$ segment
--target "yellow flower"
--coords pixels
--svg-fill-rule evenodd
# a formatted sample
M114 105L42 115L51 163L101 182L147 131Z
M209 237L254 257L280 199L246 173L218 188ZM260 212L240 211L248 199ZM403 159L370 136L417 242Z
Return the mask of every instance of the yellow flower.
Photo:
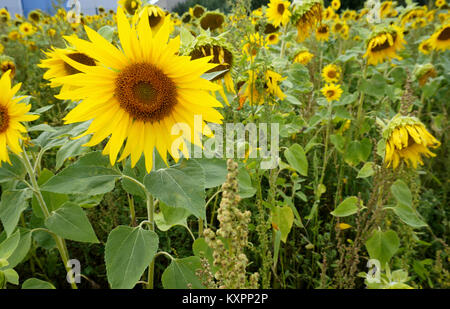
M397 51L403 49L403 44L407 42L403 39L403 30L396 26L390 26L390 27L379 32L373 34L369 41L367 45L367 50L363 57L368 57L368 64L376 65L388 59L396 58L401 60L401 57L396 54Z
M283 77L279 74L273 71L269 70L266 73L266 81L267 91L271 94L277 97L281 100L285 100L286 96L282 91L278 84L280 82L281 82L287 78L288 77Z
M322 24L316 28L316 36L317 40L322 41L328 41L329 39L330 30L328 25L326 24Z
M0 43L0 54L2 54L4 50L4 46Z
M419 47L419 51L426 55L428 55L432 49L433 48L429 40L428 38L428 40L424 40L424 41L420 43Z
M118 2L119 6L123 7L129 15L134 15L141 5L141 0L119 0Z
M300 63L304 65L308 64L310 60L315 56L307 50L302 50L296 54L294 58L294 62L296 63Z
M393 2L391 1L386 1L382 3L380 7L380 17L383 18L387 17L391 12L393 10L392 5L393 7Z
M25 138L22 134L28 133L26 129L21 123L36 120L40 116L28 114L32 105L21 103L24 97L15 97L22 84L18 84L11 88L11 79L9 70L0 79L0 93L3 93L0 97L0 163L5 162L11 163L8 153L8 149L17 154L21 153L22 149L19 142Z
M16 67L13 59L9 57L5 57L7 58L1 57L3 58L4 58L0 63L0 69L1 73L5 73L9 71L10 71L10 77L12 80L15 76L16 71Z
M10 14L6 8L1 8L0 11L0 23L5 23L9 21L10 19Z
M51 28L52 29L48 29L47 34L51 37L52 37L56 34L56 30L55 30Z
M33 35L36 31L36 30L30 23L26 22L25 22L21 24L19 28L20 32L25 36L29 36Z
M334 11L336 11L340 8L341 4L340 0L333 0L331 3L331 7L332 7Z
M443 7L446 3L446 1L444 0L436 0L435 3L435 5L439 8Z
M383 133L383 137L386 139L385 160L387 167L397 168L402 159L408 166L412 165L416 169L418 164L423 165L423 162L421 156L432 157L437 156L428 149L440 147L440 142L435 139L435 137L430 134L422 123L416 118L397 115L390 122L387 128Z
M321 23L322 17L322 3L318 0L310 0L309 2L305 2L300 5L296 5L294 11L295 20L295 24L297 29L297 42L303 42L310 34L311 30Z
M430 38L428 40L433 49L437 50L441 50L443 51L449 49L450 49L450 23L447 23L439 28L436 32L432 34Z
M110 137L102 153L109 156L111 165L130 156L133 168L144 153L146 169L149 173L153 166L153 151L155 147L167 165L167 151L178 162L181 150L185 157L189 157L187 141L200 146L200 135L211 133L205 122L222 123L223 116L213 107L222 107L222 104L209 95L209 91L219 90L217 85L200 77L207 71L214 68L217 64L210 64L211 56L193 60L186 56L179 56L180 36L169 40L171 23L167 20L153 37L147 18L142 18L137 25L130 25L123 10L119 7L117 14L118 33L122 49L118 49L89 27L84 27L90 42L74 37L65 37L67 41L79 51L98 61L98 66L84 66L63 55L64 61L83 73L54 79L55 81L78 87L73 90L61 91L57 98L76 101L82 100L64 119L66 123L92 121L88 129L82 136L93 134L86 146L96 145ZM190 132L174 130L177 134L173 135L174 129L181 128L176 124L187 124ZM196 115L203 119L199 128L193 124ZM121 156L117 159L124 144Z
M18 31L14 30L12 31L8 34L9 39L13 40L17 40L21 37Z
M268 8L266 12L268 20L277 28L280 24L285 25L288 23L291 15L291 13L289 10L290 3L289 1L281 0L271 0L269 4L268 3Z
M327 7L323 12L323 19L328 20L332 20L334 18L336 14L332 8L333 7Z
M155 35L158 31L164 23L166 18L170 19L164 12L161 8L155 5L148 5L143 8L139 13L139 18L143 18L147 17L152 31Z
M279 40L279 35L276 33L272 33L270 34L266 37L266 39L267 45L271 45L278 44Z
M339 81L340 78L341 68L333 64L329 64L323 68L322 72L322 76L326 83L335 83Z
M341 89L339 84L335 84L331 83L330 84L326 84L321 90L322 94L326 97L327 101L330 102L334 100L338 102L343 92L343 90Z
M38 24L41 19L41 14L37 11L31 11L28 15L28 19L33 22Z
M345 230L351 228L352 226L346 223L340 223L339 222L338 227L340 230Z

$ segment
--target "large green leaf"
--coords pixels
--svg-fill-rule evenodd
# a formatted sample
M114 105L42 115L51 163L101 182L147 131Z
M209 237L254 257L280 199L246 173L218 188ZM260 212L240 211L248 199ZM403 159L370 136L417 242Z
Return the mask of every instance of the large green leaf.
M184 208L199 218L205 218L206 214L205 205L205 174L200 164L193 160L184 160L178 165L162 169L152 172L144 178L144 184L149 192L169 206L179 208Z
M115 180L121 176L119 172L111 168L100 152L95 152L87 154L76 163L68 167L47 181L41 188L44 191L59 193L72 194L97 195L106 193L112 191L115 185Z
M225 182L227 174L228 173L227 168L226 161L222 159L214 158L209 159L205 158L200 159L195 159L203 168L205 172L205 189L216 187L221 185Z
M161 231L166 231L174 226L179 225L187 227L187 218L192 214L185 209L170 207L161 202L160 201L159 206L160 212L155 214L154 218L157 226Z
M392 208L396 215L404 222L414 228L418 228L427 226L427 224L422 220L420 218L412 207L409 206L404 204L398 203L396 207Z
M99 242L91 225L86 215L81 207L71 202L67 202L62 207L57 210L52 212L50 216L45 220L45 224L49 230L62 237L62 238L76 241L92 243L97 243Z
M109 234L105 249L105 258L108 281L112 289L130 289L134 287L141 277L145 270L149 265L153 259L157 251L159 242L157 234L152 231L145 230L139 227L133 228L126 226L119 226Z
M6 191L2 193L0 204L0 219L8 236L12 234L18 223L21 213L26 209L28 205L27 200L30 196L29 191L27 190L21 190L19 191Z
M24 260L28 253L30 249L31 245L31 231L27 229L21 228L19 228L20 234L20 239L15 249L12 253L7 260L9 264L8 263L8 268L13 268L15 267Z
M251 178L248 172L245 167L241 167L238 171L239 172L238 177L239 194L242 199L249 198L253 196L256 192L256 188L253 187Z
M83 147L83 144L85 144L89 141L90 137L91 136L85 136L81 138L73 140L69 140L60 148L56 154L56 169L58 169L62 167L65 161L66 160L70 158L78 156L85 153L89 151L89 147Z
M371 258L379 260L383 269L386 263L388 263L394 254L396 253L400 246L400 242L397 234L395 231L389 230L384 232L376 229L372 235L366 242L366 247L368 251Z
M22 289L55 289L55 288L51 283L35 278L29 278L31 279L27 279L22 285Z
M20 158L16 155L11 153L10 158L12 165L8 164L10 163L5 163L1 164L0 169L0 183L8 182L9 181L14 180L18 180L24 178L26 171L25 167L22 162Z
M273 207L271 212L272 216L272 223L273 227L275 224L276 228L276 229L280 230L281 234L281 240L285 243L288 235L291 230L294 220L294 214L290 206L284 206L282 207Z
M17 230L13 234L0 243L0 260L7 260L13 253L16 249L19 243L20 239L20 232L21 231ZM0 267L6 265L0 265Z
M165 289L201 289L205 288L196 274L197 270L201 269L201 263L200 258L196 256L179 259L173 259L170 265L164 270L162 277L162 284Z
M307 176L308 174L308 163L304 149L299 145L298 144L294 144L284 152L286 159L290 165L292 167L303 176Z
M347 198L337 206L335 210L331 212L332 215L336 217L344 217L357 213L358 209L358 198L354 196Z
M391 188L391 192L398 203L406 205L412 207L412 196L411 192L409 188L405 182L401 180L397 180L392 184Z

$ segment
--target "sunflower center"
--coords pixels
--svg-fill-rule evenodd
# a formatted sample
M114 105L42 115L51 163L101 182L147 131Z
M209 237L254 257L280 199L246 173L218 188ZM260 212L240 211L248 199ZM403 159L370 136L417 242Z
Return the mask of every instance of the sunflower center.
M387 49L391 46L387 37L383 44L377 45L372 48L371 49L372 52L376 52L381 51ZM392 35L393 43L395 43L397 35L398 34L394 33L390 35Z
M335 30L338 31L340 31L342 29L343 25L339 23L338 22L335 26Z
M437 39L441 41L445 41L449 39L450 39L450 27L445 27L447 28L443 29L437 38Z
M326 92L327 96L327 97L331 97L334 96L335 93L334 90L329 90Z
M281 15L284 13L285 9L285 8L284 4L278 4L277 9L278 13Z
M147 63L135 63L125 68L117 77L116 82L115 94L121 107L137 120L154 123L163 119L170 114L177 102L177 92L175 83L154 65Z
M195 7L193 11L193 13L196 18L200 18L203 14L206 11L201 7Z
M7 110L5 106L0 105L0 133L1 133L5 132L8 128L9 124L9 115Z
M328 27L326 25L322 25L324 26L320 26L318 29L318 32L321 33L327 33L328 31Z
M337 73L335 72L337 71L331 70L328 72L328 77L331 78L335 78Z
M269 36L269 40L272 41L276 40L277 36L273 34Z
M162 19L162 17L161 16L157 14L158 15L149 15L149 23L151 28L153 28L157 26L158 26Z
M89 66L94 66L96 65L95 60L88 56L82 53L74 53L67 55L69 58L79 63ZM83 73L82 72L73 67L69 64L68 63L64 62L64 66L68 74L71 75L79 73Z

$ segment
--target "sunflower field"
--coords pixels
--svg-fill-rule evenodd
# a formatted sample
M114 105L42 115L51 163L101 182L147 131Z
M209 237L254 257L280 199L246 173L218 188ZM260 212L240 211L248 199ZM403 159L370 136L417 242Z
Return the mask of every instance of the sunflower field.
M226 11L211 11L198 4L180 14L163 10L156 1L119 0L116 11L98 7L96 15L81 14L79 1L70 1L73 7L55 6L55 15L35 9L25 16L13 14L0 2L0 289L408 289L450 289L449 165L448 122L450 87L450 5L444 0L427 2L367 0L359 10L343 9L339 0L271 0L255 10L250 0L225 0Z

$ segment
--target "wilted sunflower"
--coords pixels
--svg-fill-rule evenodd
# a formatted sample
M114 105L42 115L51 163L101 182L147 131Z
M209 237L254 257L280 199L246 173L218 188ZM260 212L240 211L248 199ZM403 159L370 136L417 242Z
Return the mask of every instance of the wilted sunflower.
M5 23L9 21L10 19L10 14L6 8L1 8L0 11L0 23Z
M334 11L336 11L340 8L341 4L340 0L332 0L331 4L331 8L332 7Z
M435 33L433 33L429 39L430 45L436 50L440 50L444 51L445 50L450 49L450 23L447 23L439 28Z
M71 48L62 49L56 48L52 48L50 51L44 52L48 59L43 59L38 66L45 69L48 69L48 71L44 73L43 77L50 81L50 87L56 87L63 86L64 91L66 90L65 88L73 89L73 86L69 86L59 82L55 82L54 78L58 78L72 75L76 74L83 73L70 64L65 60L66 56L75 62L87 66L95 66L97 62L86 54L78 51Z
M427 39L420 43L419 47L419 51L426 55L428 55L431 51L433 48L429 39Z
M300 4L296 4L294 8L293 15L293 20L296 26L297 30L297 41L300 42L304 41L310 34L311 30L313 30L317 25L321 23L322 17L322 3L318 0L308 0Z
M11 83L10 70L1 76L0 81L0 93L3 93L0 97L0 166L2 162L7 162L11 164L8 153L8 149L17 154L21 153L22 149L19 142L24 139L23 134L27 132L26 128L20 123L36 120L40 116L28 114L32 105L21 103L24 97L15 97L15 95L21 87L20 83L11 88Z
M192 19L191 13L190 15L188 12L186 12L182 15L181 20L184 23L189 23Z
M396 54L397 51L402 49L405 42L403 38L403 30L396 26L392 25L392 26L375 31L370 38L367 45L367 50L363 57L368 57L368 64L376 65L385 61L385 60L394 58L401 59L401 57Z
M304 65L308 64L310 60L314 57L314 54L310 53L307 49L304 48L298 52L297 53L294 58L294 62L296 63L300 63Z
M19 28L20 32L25 36L29 36L33 35L36 31L36 29L30 23L26 22L25 22L21 24Z
M125 9L128 14L133 15L134 15L141 5L141 0L119 0L118 2L119 6L121 6Z
M198 18L202 17L202 15L206 12L206 8L198 4L196 4L192 10L192 16L198 19Z
M179 150L189 158L187 141L200 146L200 134L210 134L205 122L222 123L223 116L213 107L222 107L220 103L207 93L219 87L201 77L205 72L214 68L217 64L210 64L211 56L193 60L186 56L178 56L180 38L169 39L171 23L166 21L157 34L153 36L146 18L140 19L139 25L130 25L120 6L117 13L118 32L123 52L90 28L84 27L91 42L73 37L65 37L79 51L98 61L98 66L86 66L73 61L69 57L63 56L63 60L84 73L55 79L55 81L78 87L73 90L62 91L57 98L83 101L64 118L66 124L93 120L89 128L82 136L93 134L86 146L93 146L110 137L103 153L109 155L111 164L115 163L125 141L127 142L118 161L130 157L133 168L144 153L146 169L149 173L153 166L153 151L155 147L163 159L167 164L167 151L177 162L180 157ZM181 128L177 124L189 125L190 131L172 135L172 128ZM194 127L194 118L197 114L204 119L200 128ZM176 150L173 146L175 140L179 141L179 137L185 137Z
M166 15L164 11L159 7L155 5L146 5L139 13L139 18L145 18L145 16L148 16L149 25L150 25L153 34L155 34L161 27L164 23L166 18L170 20L170 17L166 17Z
M326 84L321 90L322 93L326 98L328 102L335 101L339 101L340 98L343 92L343 90L341 89L339 84L335 84L331 83L330 84Z
M327 24L322 24L316 28L316 36L317 40L322 41L327 41L329 40L330 28Z
M200 22L200 26L205 30L209 29L211 30L215 30L221 28L225 21L225 15L221 13L217 12L206 12L201 18Z
M269 4L268 3L268 8L266 12L268 20L276 27L280 26L280 24L285 25L289 22L290 16L292 15L290 11L289 12L290 3L289 1L283 0L271 0Z
M276 33L272 33L270 34L266 37L266 39L267 45L271 45L278 44L279 40L279 35Z
M428 63L423 65L418 65L415 69L413 73L415 77L418 81L420 86L422 87L427 83L430 78L433 78L437 76L437 72L435 68L432 63Z
M418 164L423 165L423 162L421 156L432 157L437 156L428 149L440 147L440 142L428 132L424 125L417 118L398 115L396 115L389 123L383 133L383 137L386 139L385 160L388 168L392 165L394 169L398 167L399 163L403 160L408 166L412 165L416 169Z
M340 78L341 70L337 65L333 64L329 64L323 68L322 72L322 76L326 83L334 83L338 82Z
M2 74L7 72L10 71L10 77L12 80L15 76L16 70L16 66L13 58L7 56L3 56L1 57L0 58L0 70Z

